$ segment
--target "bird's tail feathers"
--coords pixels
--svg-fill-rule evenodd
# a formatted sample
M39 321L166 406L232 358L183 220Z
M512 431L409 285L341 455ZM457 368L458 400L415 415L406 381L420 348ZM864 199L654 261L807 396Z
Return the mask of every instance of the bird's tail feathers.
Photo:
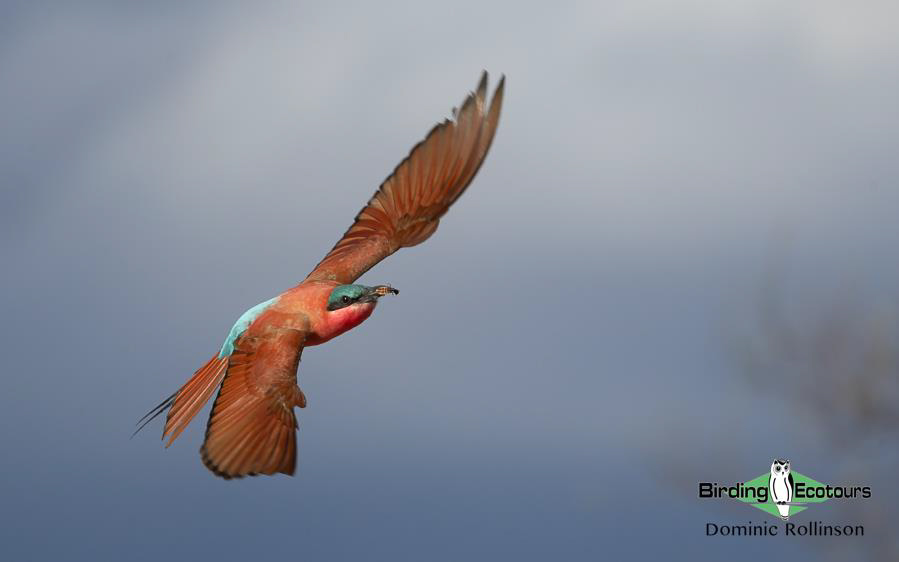
M170 446L211 397L222 381L227 370L229 358L215 355L205 365L196 371L186 384L138 421L139 426L135 434L151 421L168 410L162 438L170 437L165 447Z
M222 382L228 369L229 356L221 357L215 355L191 377L192 378L177 392L167 416L162 439L169 437L166 447L170 446L209 400Z
M142 417L137 423L138 427L131 435L132 438L148 424L165 411L172 405L177 394L177 392L170 396Z

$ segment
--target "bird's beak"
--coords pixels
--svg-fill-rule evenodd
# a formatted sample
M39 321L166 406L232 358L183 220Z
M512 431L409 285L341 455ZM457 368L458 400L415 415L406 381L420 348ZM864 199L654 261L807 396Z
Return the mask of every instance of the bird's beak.
M382 296L389 294L399 295L399 290L387 285L376 285L378 286L369 287L365 295L356 302L375 302Z

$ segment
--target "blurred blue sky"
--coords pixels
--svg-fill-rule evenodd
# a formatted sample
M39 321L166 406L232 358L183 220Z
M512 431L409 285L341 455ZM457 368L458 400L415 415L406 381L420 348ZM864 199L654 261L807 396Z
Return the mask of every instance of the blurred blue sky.
M4 2L0 11L0 234L5 390L0 396L1 544L8 560L109 560L274 558L398 560L647 558L673 552L748 560L765 553L804 554L813 541L713 540L702 535L706 521L745 523L746 507L695 499L697 481L751 479L784 454L825 482L836 459L813 424L767 393L748 388L728 351L728 338L746 328L771 254L782 252L797 295L824 299L848 285L873 307L896 312L899 159L899 37L895 2L649 1L644 2L403 4L390 2L344 4L180 2L146 4ZM167 451L157 442L159 423L129 442L133 422L184 382L218 347L238 314L300 281L332 245L388 172L472 88L483 68L508 79L502 122L491 153L475 182L425 245L399 252L363 277L363 283L390 282L402 290L359 329L304 354L298 378L310 405L300 412L298 476L224 482L209 476L198 456L206 413Z

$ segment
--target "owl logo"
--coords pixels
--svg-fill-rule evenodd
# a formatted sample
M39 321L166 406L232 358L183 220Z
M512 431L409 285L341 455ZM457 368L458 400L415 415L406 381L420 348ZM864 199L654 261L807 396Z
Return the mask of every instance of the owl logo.
M769 482L769 488L771 500L776 504L778 512L783 520L788 520L794 491L794 483L790 467L790 460L785 460L775 459L772 463L770 471Z

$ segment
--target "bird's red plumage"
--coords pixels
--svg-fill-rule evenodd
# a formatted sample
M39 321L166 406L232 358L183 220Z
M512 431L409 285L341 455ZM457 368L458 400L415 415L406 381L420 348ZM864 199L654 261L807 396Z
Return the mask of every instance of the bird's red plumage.
M321 344L361 324L371 315L376 302L359 302L334 310L328 310L328 298L336 286L352 283L363 273L399 248L417 245L431 236L449 207L464 192L482 165L497 129L503 97L504 79L500 83L488 108L486 97L486 72L475 91L470 94L453 118L436 125L382 184L341 239L302 283L283 293L269 304L228 344L229 355L212 357L179 391L149 414L155 417L171 404L164 432L173 442L221 384L210 417L202 450L204 464L219 476L229 478L255 474L294 473L296 458L296 420L293 408L305 406L305 397L296 384L296 373L303 347Z

